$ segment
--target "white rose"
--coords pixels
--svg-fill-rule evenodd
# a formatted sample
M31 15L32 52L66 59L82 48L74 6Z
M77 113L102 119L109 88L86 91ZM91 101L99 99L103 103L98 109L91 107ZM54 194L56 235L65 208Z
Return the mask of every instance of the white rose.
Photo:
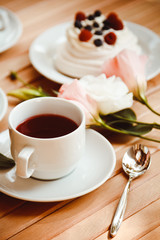
M91 97L97 102L100 114L106 115L112 113L119 111L126 108L130 108L132 106L133 102L133 94L127 92L129 91L127 87L123 81L118 77L113 76L108 78L106 78L105 74L102 74L97 77L91 75L87 75L83 77L79 80L80 82L86 90L89 96Z

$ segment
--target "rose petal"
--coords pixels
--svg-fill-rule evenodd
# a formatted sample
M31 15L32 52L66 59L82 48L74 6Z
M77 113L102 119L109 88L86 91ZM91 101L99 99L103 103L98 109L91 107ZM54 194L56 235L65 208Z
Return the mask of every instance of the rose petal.
M145 56L141 56L137 55L134 51L130 50L122 50L116 57L112 59L108 59L104 64L102 68L102 72L106 74L107 77L112 76L112 75L119 76L125 83L128 86L129 90L133 92L135 96L138 96L140 90L141 93L145 93L147 85L145 77L145 67L147 59L147 57Z
M69 100L73 100L77 102L79 104L81 104L81 106L85 112L86 118L86 124L90 124L94 122L94 118L96 118L98 117L98 113L97 104L92 98L88 96L85 90L81 85L78 80L74 80L71 84L66 84L62 85L59 91L58 97L64 98Z
M111 113L113 113L132 106L133 102L133 95L132 93L128 94L128 89L124 82L118 77L113 76L109 78L106 78L105 74L101 74L101 75L97 77L89 75L88 75L84 77L79 80L80 82L86 90L89 96L94 99L97 103L98 107L100 113L104 115Z

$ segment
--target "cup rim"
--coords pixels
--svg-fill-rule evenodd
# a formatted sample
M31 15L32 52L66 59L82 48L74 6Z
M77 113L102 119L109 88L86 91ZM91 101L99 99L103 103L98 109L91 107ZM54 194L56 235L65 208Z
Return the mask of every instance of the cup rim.
M29 139L40 141L48 141L60 139L65 138L70 135L78 131L81 126L84 125L85 125L85 115L84 111L76 102L76 101L64 99L62 98L54 97L48 96L50 97L43 97L33 98L20 103L12 109L9 115L8 120L9 129L14 131L19 135ZM38 138L29 136L21 133L17 130L16 129L13 125L11 121L12 114L16 111L17 108L21 107L21 105L25 104L25 103L30 101L30 102L38 100L42 100L43 102L43 99L52 99L53 101L57 100L59 101L68 103L75 106L78 109L82 116L82 120L80 124L75 130L69 133L62 136L50 138Z

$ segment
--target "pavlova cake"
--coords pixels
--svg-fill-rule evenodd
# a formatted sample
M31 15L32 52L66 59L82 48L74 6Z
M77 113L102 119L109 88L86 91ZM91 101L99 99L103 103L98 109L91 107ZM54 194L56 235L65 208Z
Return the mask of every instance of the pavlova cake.
M104 63L107 59L115 57L118 54L125 49L129 49L134 51L138 54L142 53L141 52L141 48L138 44L138 40L136 36L130 31L124 22L120 19L116 13L111 13L106 16L102 14L100 10L96 10L93 14L87 15L83 12L78 12L75 14L75 18L74 22L69 27L66 32L67 39L64 43L59 46L57 54L55 63L57 70L66 75L73 77L80 78L88 74L92 75L97 76L102 73L102 67Z

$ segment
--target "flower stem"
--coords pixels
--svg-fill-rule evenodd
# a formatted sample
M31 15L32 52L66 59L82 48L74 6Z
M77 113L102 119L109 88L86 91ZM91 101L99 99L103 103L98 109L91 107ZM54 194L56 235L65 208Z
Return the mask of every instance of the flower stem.
M138 101L143 104L150 110L152 110L150 111L159 116L160 116L160 113L159 113L152 108L149 104L147 98L145 97L142 98L142 97L139 99L135 97L134 96L134 100Z
M149 104L147 100L146 100L144 104L146 105L149 110L150 110L155 114L159 116L160 116L160 113L159 113L152 108Z
M24 101L25 100L26 100L37 97L42 97L49 96L49 94L44 91L39 85L39 87L35 87L35 86L29 83L26 83L23 79L18 76L17 72L13 71L11 71L10 76L11 79L13 80L17 80L21 82L24 86L25 87L15 90L12 91L7 94L9 96L15 97L19 99Z
M150 126L153 128L158 129L160 129L160 124L156 123L157 122L153 123L150 123L142 122L131 119L125 118L120 116L115 113L114 116L119 119L123 120L130 123L134 123L143 125Z
M135 133L130 133L127 131L114 128L106 124L103 120L99 118L99 119L95 121L98 123L99 127L100 126L111 131L122 134L134 136L147 140L156 142L160 143L160 140L150 138L142 136L142 135L136 133L134 134Z
M20 78L17 72L13 71L11 71L10 76L12 80L17 80L23 84L24 86L33 87L34 87L34 86L30 84L25 82L22 78Z

